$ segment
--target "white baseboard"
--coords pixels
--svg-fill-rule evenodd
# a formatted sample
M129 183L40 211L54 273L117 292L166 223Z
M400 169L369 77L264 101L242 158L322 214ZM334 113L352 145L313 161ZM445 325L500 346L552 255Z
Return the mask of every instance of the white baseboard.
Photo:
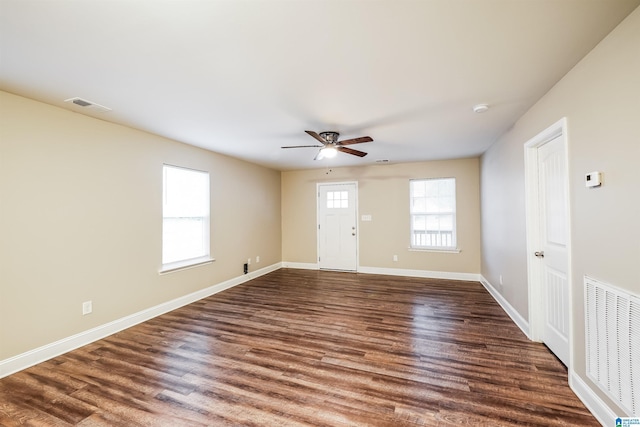
M282 267L281 262L226 281L158 305L142 311L57 341L4 360L0 361L0 378L4 377L88 344L163 314L243 283L276 270Z
M282 267L284 268L301 269L314 270L318 270L320 266L316 263L309 263L287 262L282 262Z
M361 266L358 269L358 273L401 276L410 277L428 278L471 281L479 281L480 277L478 274L435 271L406 269L384 268Z
M458 280L479 281L481 275L469 273L460 273L422 270L400 269L384 268L360 266L357 269L357 273L373 274L380 275L389 275L411 277L428 278L443 279ZM315 263L282 262L282 267L285 268L315 270L320 270L319 264Z
M512 320L522 331L527 337L527 338L531 340L528 321L517 312L511 305L495 288L484 276L480 275L479 281L509 316Z
M569 374L569 385L576 395L600 423L604 427L615 426L615 418L629 416L622 413L617 414L596 394L594 392L575 372L571 371Z

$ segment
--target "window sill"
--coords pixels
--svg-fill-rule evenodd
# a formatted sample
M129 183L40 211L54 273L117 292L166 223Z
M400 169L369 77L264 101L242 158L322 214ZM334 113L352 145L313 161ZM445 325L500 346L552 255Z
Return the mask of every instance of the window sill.
M445 248L441 249L435 248L415 248L411 247L407 250L417 252L423 252L444 253L449 253L456 254L461 252L461 250L457 248Z
M176 262L164 265L162 267L159 272L160 275L162 275L178 271L197 267L213 263L215 259L208 257L202 257L204 258L199 258Z

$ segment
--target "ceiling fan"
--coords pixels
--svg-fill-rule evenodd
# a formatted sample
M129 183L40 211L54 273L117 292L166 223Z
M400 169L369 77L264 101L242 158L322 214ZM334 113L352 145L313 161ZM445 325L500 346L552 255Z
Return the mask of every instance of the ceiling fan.
M367 153L349 148L344 146L349 145L370 142L374 141L371 137L367 136L340 141L338 141L339 133L337 132L331 131L316 133L317 132L307 130L305 132L320 142L323 145L308 145L286 146L280 148L304 148L311 147L320 148L320 149L314 160L320 160L324 158L331 158L336 156L338 151L360 157L365 157Z

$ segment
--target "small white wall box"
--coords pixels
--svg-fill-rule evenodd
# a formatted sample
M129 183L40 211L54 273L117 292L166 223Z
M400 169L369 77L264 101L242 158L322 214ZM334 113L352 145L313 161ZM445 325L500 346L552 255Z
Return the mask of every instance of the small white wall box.
M585 184L587 188L594 187L598 187L602 185L602 173L597 171L592 172L588 173L585 176Z

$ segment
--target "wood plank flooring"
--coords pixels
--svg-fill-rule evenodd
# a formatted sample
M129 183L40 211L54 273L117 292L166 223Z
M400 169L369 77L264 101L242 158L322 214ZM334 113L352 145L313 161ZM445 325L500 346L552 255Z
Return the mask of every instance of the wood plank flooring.
M528 341L479 283L316 271L281 269L0 380L0 425L5 426L334 426L595 426L599 425L568 387L566 368L541 344Z

